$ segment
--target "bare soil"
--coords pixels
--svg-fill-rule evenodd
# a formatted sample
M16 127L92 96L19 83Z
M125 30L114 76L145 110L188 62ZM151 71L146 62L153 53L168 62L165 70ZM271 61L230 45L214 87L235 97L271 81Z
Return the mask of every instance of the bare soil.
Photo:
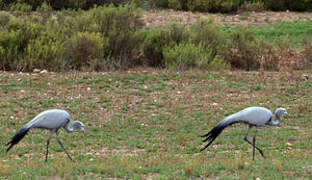
M230 26L239 24L256 25L262 25L270 23L278 22L283 21L289 22L297 20L312 20L312 12L291 12L287 11L281 12L263 11L259 12L241 12L234 14L222 14L218 13L214 14L210 13L192 12L185 11L163 10L151 10L149 11L144 11L143 15L143 19L147 27L152 27L169 24L170 20L177 20L182 22L186 24L190 24L196 22L200 17L207 18L209 17L214 19L218 23L221 25L228 25Z

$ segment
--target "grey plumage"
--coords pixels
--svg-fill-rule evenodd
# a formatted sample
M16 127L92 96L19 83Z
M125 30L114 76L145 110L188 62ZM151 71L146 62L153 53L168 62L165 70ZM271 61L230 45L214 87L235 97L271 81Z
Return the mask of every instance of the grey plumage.
M52 110L47 110L42 112L35 117L25 125L16 132L16 133L11 140L5 145L9 145L8 149L7 147L7 152L25 136L31 128L41 128L46 129L51 131L51 133L47 141L46 152L46 156L45 161L47 161L48 155L48 149L49 143L51 138L54 133L56 134L56 138L58 142L63 149L67 156L72 160L71 156L69 154L64 147L62 143L58 137L58 130L63 127L67 132L72 132L76 129L80 129L83 133L84 131L84 126L82 122L78 121L72 121L70 116L68 112L64 110L56 109L50 109Z
M205 142L210 141L200 150L202 151L211 145L212 143L226 127L236 123L244 123L249 125L248 130L244 137L245 141L253 146L253 160L254 158L254 152L256 148L262 156L263 158L264 156L262 150L255 145L256 138L256 134L258 127L265 125L277 126L280 123L281 119L281 115L286 114L287 114L287 111L283 108L277 108L275 112L275 116L277 120L278 121L273 121L273 117L272 113L269 109L262 107L248 107L238 112L233 114L226 117L221 121L210 131L201 137L206 138L202 141ZM255 134L253 138L253 142L251 143L247 138L247 136L250 130L254 125L256 128Z

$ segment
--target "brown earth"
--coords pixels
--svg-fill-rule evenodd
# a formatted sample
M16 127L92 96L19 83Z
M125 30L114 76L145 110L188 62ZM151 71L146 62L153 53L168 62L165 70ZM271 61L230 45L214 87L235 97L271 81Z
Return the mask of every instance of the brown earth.
M202 17L206 18L211 17L218 23L222 25L235 25L239 24L258 25L262 25L275 22L284 21L288 22L298 20L312 20L312 12L288 12L290 11L278 12L267 11L257 12L242 12L235 14L221 14L219 13L215 14L209 13L191 12L185 11L163 10L152 10L148 11L143 11L143 19L146 25L150 27L154 27L156 26L168 24L172 20L177 20L187 24L193 23L197 20Z

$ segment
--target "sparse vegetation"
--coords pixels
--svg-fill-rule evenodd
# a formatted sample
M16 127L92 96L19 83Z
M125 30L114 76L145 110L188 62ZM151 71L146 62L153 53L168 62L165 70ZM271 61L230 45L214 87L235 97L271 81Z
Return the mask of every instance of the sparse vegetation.
M49 132L38 129L31 130L23 140L8 153L5 153L5 145L0 146L0 176L9 179L31 178L96 179L103 178L140 179L183 179L210 178L214 179L219 177L232 179L245 178L273 179L277 177L282 178L311 179L312 146L309 142L311 138L310 118L312 115L311 80L304 81L300 78L305 71L275 72L255 72L233 71L213 72L194 70L186 71L173 71L148 69L114 72L96 73L84 72L32 74L24 73L0 72L0 115L2 144L6 143L20 127L41 111L51 108L61 108L69 111L73 118L85 123L86 133L67 133L60 131L63 142L75 161L71 162L55 140L51 140L49 161L44 164L45 142ZM282 106L288 110L289 115L284 117L280 127L264 127L258 132L257 141L264 151L267 158L264 159L256 152L256 161L252 161L252 147L242 139L246 131L245 124L227 128L208 150L199 154L199 150L203 145L199 136L208 131L225 116L249 106L260 105L272 109Z

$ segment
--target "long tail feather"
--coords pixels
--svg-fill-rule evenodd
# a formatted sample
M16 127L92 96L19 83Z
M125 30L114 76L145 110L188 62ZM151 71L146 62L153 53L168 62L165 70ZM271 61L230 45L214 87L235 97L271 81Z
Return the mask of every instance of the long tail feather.
M234 119L236 118L233 118L233 114L232 116L229 116L218 123L212 130L205 134L200 137L206 138L202 141L205 142L209 141L207 145L200 150L201 151L202 151L209 147L212 143L226 127L231 125L235 123L236 123L240 122Z
M26 135L29 130L29 128L26 128L24 127L19 130L18 131L11 140L11 141L6 144L7 145L11 145L7 148L6 152L7 152L16 144Z
M211 133L211 131L201 136L202 137L206 137L210 135Z
M201 137L206 137L203 141L203 142L207 142L209 139L209 143L199 151L203 151L204 150L212 144L212 143L223 130L226 126L221 124L218 124L218 125L211 130L211 131Z

